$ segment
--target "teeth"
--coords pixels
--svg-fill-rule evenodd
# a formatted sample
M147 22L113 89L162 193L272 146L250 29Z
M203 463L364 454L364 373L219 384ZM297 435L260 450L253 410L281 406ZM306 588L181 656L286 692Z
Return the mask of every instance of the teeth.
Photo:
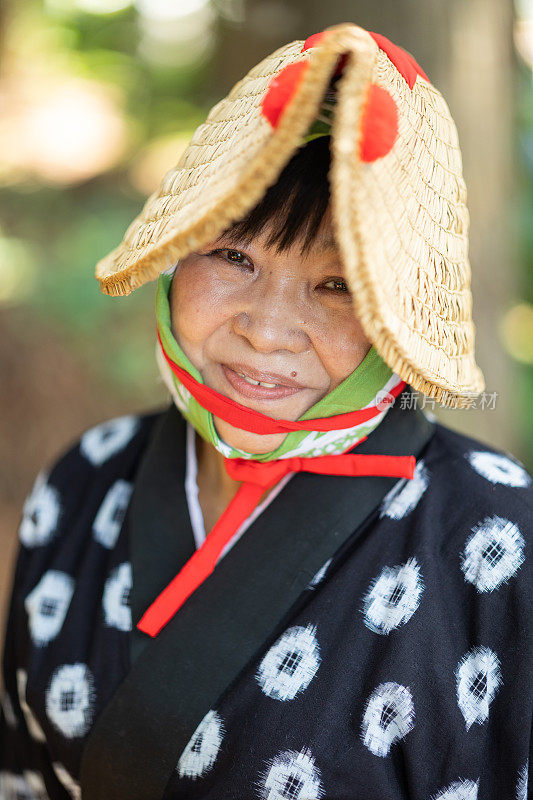
M280 385L273 383L268 383L254 380L250 378L242 373L236 373L238 374L242 377L248 382L253 385L260 385L269 388L274 388Z

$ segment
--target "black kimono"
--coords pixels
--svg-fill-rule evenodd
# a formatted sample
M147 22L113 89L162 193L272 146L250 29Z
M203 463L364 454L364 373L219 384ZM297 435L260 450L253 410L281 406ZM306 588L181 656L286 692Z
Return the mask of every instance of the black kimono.
M187 424L174 406L157 413L111 420L89 431L37 481L24 506L3 661L5 686L0 727L0 799L65 800L85 797L180 800L525 800L528 796L528 762L532 744L533 698L532 574L533 482L517 459L456 432L397 402L357 451L409 454L418 440L417 465L413 480L293 474L155 640L135 629L136 621L196 548L185 492Z

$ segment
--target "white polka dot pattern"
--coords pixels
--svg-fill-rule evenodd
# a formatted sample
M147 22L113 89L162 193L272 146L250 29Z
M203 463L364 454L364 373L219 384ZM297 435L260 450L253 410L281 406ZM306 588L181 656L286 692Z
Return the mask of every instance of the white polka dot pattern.
M432 796L431 800L477 800L478 796L479 779L475 782L468 780L461 780L455 781L446 788L438 792L438 795Z
M61 665L53 673L45 695L47 716L59 732L69 739L82 736L88 731L93 719L95 695L94 680L91 672L86 664L79 663Z
M24 717L29 734L35 741L42 742L46 742L46 737L39 723L33 713L27 702L26 696L27 678L27 671L19 667L16 672L17 686L19 701Z
M495 484L503 484L507 486L519 488L530 486L532 482L532 478L518 460L508 455L499 454L486 451L469 451L465 456L474 470L480 475Z
M131 483L119 478L112 486L107 493L95 517L93 524L93 534L97 542L107 549L113 549L116 544L130 500L133 488Z
M126 562L114 568L105 583L102 602L105 622L108 626L117 628L122 631L130 631L132 627L132 622L131 609L129 604L132 585L132 570L130 562Z
M363 600L364 623L371 630L379 634L388 634L392 630L406 623L412 616L418 607L424 586L416 559L412 557L404 564L390 568L385 566L380 575L372 583Z
M75 582L73 578L64 572L56 570L48 570L43 576L38 584L26 598L24 603L29 619L29 630L33 643L37 646L44 646L57 636L61 629L73 595Z
M80 440L80 453L94 466L99 466L122 450L130 441L138 428L139 422L137 417L130 415L125 415L102 423L85 432Z
M527 800L528 788L528 780L529 776L528 774L529 760L527 760L523 767L519 771L516 789L516 800Z
M517 526L508 519L494 515L486 517L472 529L473 533L467 541L461 559L461 567L467 581L474 585L480 593L489 592L498 588L512 577L523 563L525 558L524 553L525 541Z
M61 509L60 498L57 489L47 483L47 475L40 473L36 479L31 492L26 499L23 506L23 515L19 530L19 539L25 547L32 548L44 545L51 539L56 530Z
M418 788L421 800L479 800L488 800L492 790L516 800L528 797L529 702L526 651L530 483L526 473L511 457L490 453L440 426L417 465L414 481L391 479L393 488L365 526L357 529L349 515L340 521L340 509L328 495L322 509L347 527L349 540L324 555L304 579L307 587L282 626L240 677L237 688L191 727L189 742L173 747L168 795L310 800L352 796L353 787L363 797L409 794L404 770L396 771L397 763L409 763L409 784ZM0 799L41 798L39 775L46 780L49 797L82 800L76 765L103 701L125 676L129 661L128 634L132 629L131 597L133 568L125 523L132 494L132 476L146 449L153 417L139 417L142 429L122 451L96 469L75 445L60 464L39 475L26 502L21 527L21 567L17 573L9 686L1 697L0 741L9 743L4 760L0 751ZM115 433L97 441L109 455ZM509 749L497 749L504 728ZM305 519L309 519L310 498L304 497Z
M367 701L363 718L361 735L364 745L374 754L381 757L387 756L393 744L403 738L413 729L415 716L413 700L409 688L394 682L386 682L377 686Z
M381 504L380 513L380 517L386 516L398 521L413 511L416 506L425 492L429 483L429 472L426 467L423 459L418 459L412 480L403 478L395 484L392 488L385 496Z
M315 675L321 662L319 647L316 637L316 627L311 625L304 626L293 626L285 631L282 635L268 651L259 664L256 675L257 680L263 692L268 696L276 700L285 701L291 700L308 686Z
M318 800L324 796L325 792L321 779L321 774L309 749L305 748L301 751L288 750L280 753L270 761L256 784L259 795L264 800Z
M455 673L458 704L465 720L467 731L475 723L483 724L489 717L489 706L502 682L502 677L499 660L496 654L489 647L474 647L460 661Z
M214 766L225 732L223 721L215 710L210 710L198 726L183 752L179 760L176 768L180 777L185 777L195 779L204 775Z
M42 775L33 770L24 770L22 775L6 770L0 770L0 797L3 800L48 800L48 796Z

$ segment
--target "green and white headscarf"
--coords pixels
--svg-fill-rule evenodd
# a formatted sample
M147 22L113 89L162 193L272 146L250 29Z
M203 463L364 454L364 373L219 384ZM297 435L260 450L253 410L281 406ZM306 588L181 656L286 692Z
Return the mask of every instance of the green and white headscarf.
M169 366L158 341L156 347L156 357L161 376L169 390L176 406L201 436L227 458L247 458L263 462L295 456L309 457L345 452L366 436L380 423L390 406L391 398L390 393L403 381L383 360L373 346L355 370L334 389L328 393L299 417L299 421L333 416L371 407L380 407L380 412L369 420L353 427L322 432L301 430L288 432L280 446L263 454L253 454L231 446L220 438L215 428L214 415L203 407L173 372ZM168 357L186 371L200 383L204 383L202 376L186 356L172 333L169 295L174 268L159 275L156 296L156 318L163 349Z

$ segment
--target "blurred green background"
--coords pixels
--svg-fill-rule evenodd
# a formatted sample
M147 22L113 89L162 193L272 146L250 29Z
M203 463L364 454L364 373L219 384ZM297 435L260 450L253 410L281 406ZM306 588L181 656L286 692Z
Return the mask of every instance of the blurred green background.
M209 110L259 60L289 40L302 39L337 22L351 21L383 34L412 53L445 96L458 126L469 199L477 358L496 401L490 408L459 411L431 408L444 423L511 452L533 469L532 361L533 352L533 0L367 0L291 0L13 0L0 5L0 484L0 540L7 556L0 580L5 597L22 502L38 470L51 461L87 427L116 414L147 410L168 401L155 366L154 285L150 284L124 299L103 296L93 275L95 263L116 245L166 171L176 164L193 131Z

